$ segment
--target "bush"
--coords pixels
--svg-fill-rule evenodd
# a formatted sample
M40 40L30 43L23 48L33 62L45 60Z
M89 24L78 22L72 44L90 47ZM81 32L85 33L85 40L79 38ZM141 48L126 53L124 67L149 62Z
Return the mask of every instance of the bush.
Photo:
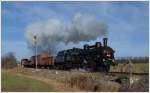
M99 80L90 75L85 75L79 74L81 75L74 75L68 80L69 86L73 88L74 87L81 89L83 91L95 91L93 92L97 91L102 92L107 92L111 91L111 92L115 91L119 91L120 85L120 84L114 82L102 80Z
M10 69L16 67L17 65L17 61L15 55L14 57L14 53L10 52L5 55L3 56L2 57L1 63L2 62L1 64L2 68L6 69Z

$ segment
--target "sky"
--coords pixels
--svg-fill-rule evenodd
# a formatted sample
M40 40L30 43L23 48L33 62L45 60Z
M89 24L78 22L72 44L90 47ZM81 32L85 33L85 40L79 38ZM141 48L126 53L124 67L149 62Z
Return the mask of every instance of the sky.
M2 49L2 55L4 55L9 52L14 52L18 60L22 58L27 58L31 56L32 54L31 50L28 47L27 40L25 36L26 31L27 27L33 23L36 23L48 20L53 18L62 20L65 22L72 20L73 16L79 13L81 14L88 15L93 15L97 18L96 19L107 24L108 36L108 45L114 49L115 51L115 56L118 57L130 57L128 56L137 57L141 57L148 56L149 47L148 45L149 41L148 40L149 36L148 11L148 2L146 1L127 1L121 2L117 1L113 2L102 1L96 2L72 2L74 1L66 2L32 2L21 2L17 1L15 2L3 1L1 5L1 19L2 23L1 34L2 45L1 51ZM77 44L74 44L62 45L61 49L63 49L75 47L79 47L84 46L82 45L86 43L89 44L95 44L96 41L102 41L102 38L98 38L95 40L93 40L89 42L81 42Z

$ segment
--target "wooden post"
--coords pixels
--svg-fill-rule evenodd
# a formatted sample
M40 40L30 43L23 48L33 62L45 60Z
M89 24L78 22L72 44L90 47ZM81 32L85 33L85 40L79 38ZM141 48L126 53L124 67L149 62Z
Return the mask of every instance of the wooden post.
M133 77L132 79L133 75L132 77L133 71L133 64L131 60L129 59L128 58L129 64L129 87L130 89L133 82Z

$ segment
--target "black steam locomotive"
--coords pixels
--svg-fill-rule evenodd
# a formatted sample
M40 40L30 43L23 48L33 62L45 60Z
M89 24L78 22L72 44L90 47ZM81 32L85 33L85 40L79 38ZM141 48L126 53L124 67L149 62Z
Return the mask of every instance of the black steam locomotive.
M109 71L111 65L115 65L116 64L114 60L114 52L115 52L112 48L107 45L107 38L104 38L103 40L103 44L102 46L101 42L96 42L96 44L91 46L90 46L86 44L83 49L77 48L76 48L65 50L58 52L58 53L55 59L55 64L54 64L57 70L58 69L68 69L81 68L86 69L92 71L107 71L105 72Z

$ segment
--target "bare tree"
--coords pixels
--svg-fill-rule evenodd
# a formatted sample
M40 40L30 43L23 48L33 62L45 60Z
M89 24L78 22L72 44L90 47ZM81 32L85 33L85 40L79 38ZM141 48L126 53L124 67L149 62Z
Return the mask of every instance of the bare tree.
M17 66L17 61L15 56L13 52L10 52L6 54L7 55L2 56L1 63L2 68L7 69L13 68Z

